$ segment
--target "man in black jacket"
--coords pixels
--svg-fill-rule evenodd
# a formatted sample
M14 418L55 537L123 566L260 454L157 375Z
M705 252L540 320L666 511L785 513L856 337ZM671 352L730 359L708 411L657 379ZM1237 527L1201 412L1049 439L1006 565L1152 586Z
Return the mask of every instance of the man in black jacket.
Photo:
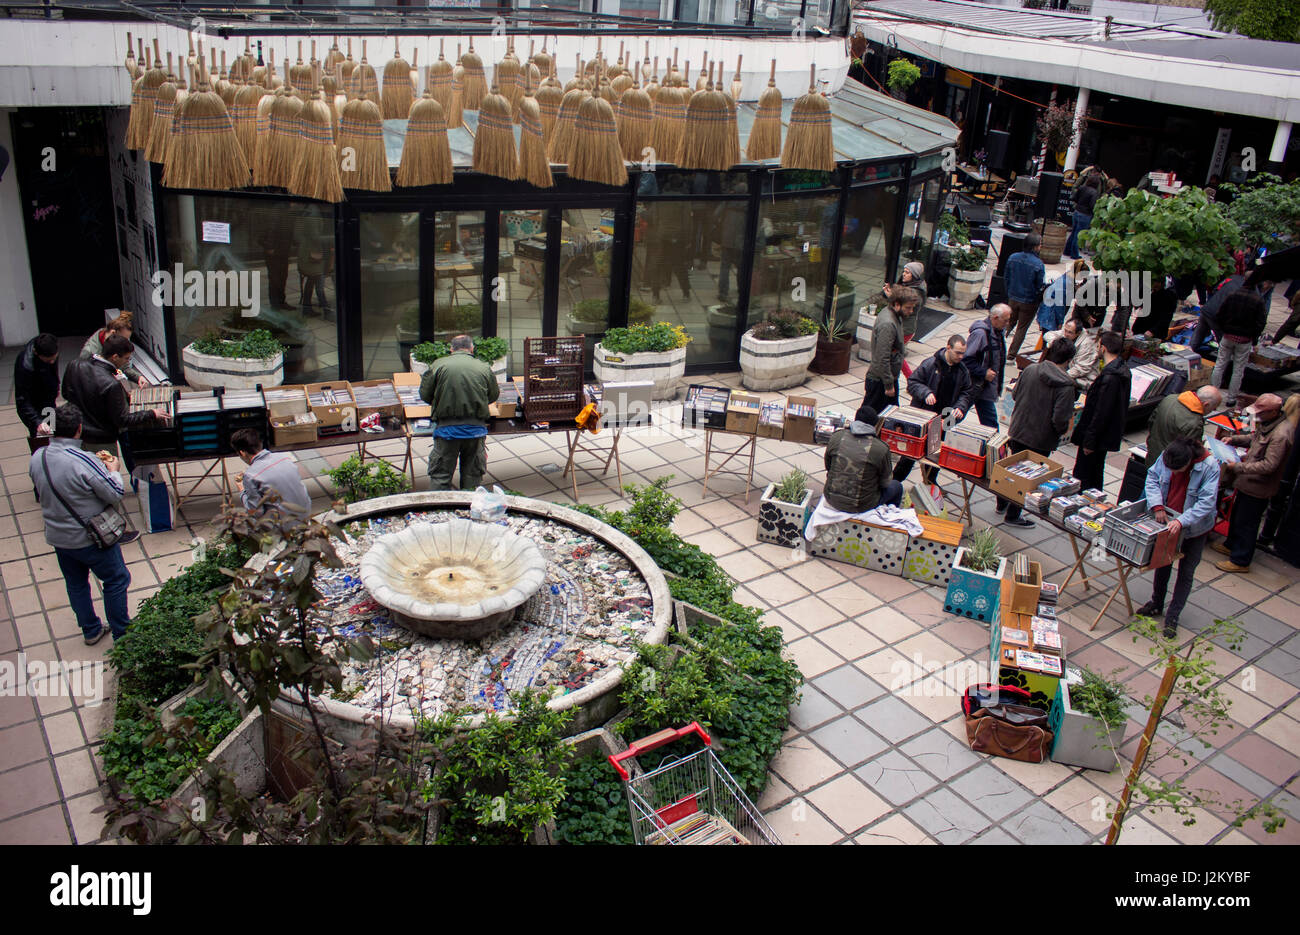
M998 424L997 401L1002 392L1006 357L1005 331L1011 318L1011 307L1005 303L998 303L991 307L988 318L974 322L970 327L963 363L971 379L974 403L980 423L985 426L996 428Z
M1123 339L1116 331L1102 333L1100 340L1103 367L1087 394L1083 411L1071 439L1079 448L1073 473L1084 489L1103 488L1105 459L1107 451L1118 451L1122 441L1130 396L1131 374L1121 356Z
M152 424L156 421L168 422L170 417L166 409L160 408L130 413L129 397L121 375L135 348L127 338L114 334L104 339L102 353L71 362L64 373L63 390L65 399L78 407L83 417L82 448L91 453L102 450L115 454L118 441L128 428Z
M51 426L44 425L47 411L54 409L59 389L58 362L58 339L52 334L42 333L27 343L15 361L14 384L17 411L31 437L50 434Z
M961 420L972 406L973 394L969 372L962 363L966 348L966 338L958 333L948 339L947 346L922 362L913 372L907 383L913 406L938 413L951 409L957 422ZM894 480L901 482L907 478L914 463L910 458L901 457L893 473ZM927 483L933 483L934 469L922 467L922 475Z
M1028 450L1046 458L1056 449L1072 418L1075 396L1074 384L1066 370L1074 352L1073 344L1065 337L1055 339L1044 352L1042 360L1027 367L1020 376L1013 391L1014 406L1008 432L1009 449L1013 453ZM1022 505L996 497L997 512L1005 511L1005 523L1019 527L1033 527L1035 523L1022 515Z
M1268 310L1262 298L1253 290L1244 287L1225 298L1218 312L1217 325L1220 341L1210 383L1224 391L1228 367L1232 371L1224 394L1224 403L1230 408L1234 407L1250 355L1266 329Z

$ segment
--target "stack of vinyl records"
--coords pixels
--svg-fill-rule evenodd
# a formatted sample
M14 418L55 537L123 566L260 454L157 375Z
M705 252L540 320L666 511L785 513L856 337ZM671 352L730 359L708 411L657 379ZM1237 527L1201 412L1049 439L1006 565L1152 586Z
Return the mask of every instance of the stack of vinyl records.
M997 427L991 427L976 423L961 423L954 426L945 433L943 440L943 444L948 447L982 457L986 455L988 445L991 440L999 431Z
M1130 368L1131 378L1130 405L1136 405L1153 401L1167 395L1170 384L1175 376L1174 372L1159 364L1152 363Z

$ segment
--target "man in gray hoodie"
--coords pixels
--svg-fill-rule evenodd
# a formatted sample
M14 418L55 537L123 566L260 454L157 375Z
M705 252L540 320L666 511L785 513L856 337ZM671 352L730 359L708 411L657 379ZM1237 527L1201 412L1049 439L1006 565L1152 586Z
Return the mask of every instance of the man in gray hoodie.
M1028 450L1047 458L1056 449L1072 421L1075 396L1074 383L1065 370L1073 355L1073 345L1067 338L1057 338L1045 351L1043 360L1027 367L1020 377L1013 391L1014 406L1008 433L1009 448L1013 453ZM1021 515L1021 505L997 498L997 510L1006 512L1005 523L1015 526L1030 527L1036 524Z
M74 404L65 404L56 410L53 437L48 445L33 453L29 470L43 514L45 539L55 552L73 612L81 628L86 645L96 645L110 629L115 640L124 634L130 621L126 595L131 579L123 559L120 543L101 550L91 540L84 522L120 501L125 494L116 458L107 454L98 457L81 449L82 415ZM108 627L104 627L95 611L88 580L91 571L102 583ZM120 542L134 541L140 534L132 530Z

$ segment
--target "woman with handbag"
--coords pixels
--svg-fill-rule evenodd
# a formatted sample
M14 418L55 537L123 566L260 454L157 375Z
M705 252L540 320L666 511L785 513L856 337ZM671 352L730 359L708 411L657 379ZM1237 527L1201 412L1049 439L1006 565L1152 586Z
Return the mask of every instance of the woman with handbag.
M30 474L42 509L46 542L54 549L72 609L82 630L85 644L94 646L110 629L115 640L124 634L129 623L127 593L131 579L122 557L121 544L135 541L140 533L126 530L125 520L117 507L125 493L116 458L107 452L97 455L81 450L82 415L75 405L65 404L56 410L53 434L50 444L31 455ZM104 626L96 614L89 585L91 571L102 583L108 626Z

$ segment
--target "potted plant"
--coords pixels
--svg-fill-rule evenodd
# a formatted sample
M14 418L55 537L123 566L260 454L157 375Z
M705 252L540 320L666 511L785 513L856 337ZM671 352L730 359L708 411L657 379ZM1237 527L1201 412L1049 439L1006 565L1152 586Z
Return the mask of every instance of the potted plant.
M410 483L405 474L398 471L387 461L376 459L364 463L354 454L341 463L338 467L325 471L323 475L330 479L337 495L344 503L354 503L362 500L402 493L410 489Z
M593 355L595 376L602 382L651 381L654 385L652 400L665 400L675 397L679 381L685 374L686 346L691 339L682 326L661 322L636 324L626 328L610 328L595 346Z
M802 541L803 533L811 512L811 492L808 486L808 476L805 471L795 468L783 476L778 483L767 485L760 499L757 536L759 540L787 547L794 547Z
M475 339L473 356L489 364L499 383L508 378L508 362L509 342L505 339L497 337ZM434 361L451 353L449 342L439 341L417 344L411 351L410 368L413 373L422 374L427 371Z
M267 387L283 384L284 346L274 339L268 330L258 329L249 332L237 340L226 340L212 331L182 349L183 370L188 386L201 389L221 386L231 388L252 388L260 384Z
M905 100L907 91L921 76L921 69L908 59L899 57L890 62L887 69L887 85L892 96L900 100Z
M1000 544L992 528L986 527L973 534L969 546L959 547L954 558L944 606L945 612L964 616L989 625L998 611L1001 583L1005 572L1006 560L1000 555Z
M1052 760L1065 765L1110 771L1118 764L1118 750L1123 743L1128 717L1125 707L1130 703L1124 685L1082 667L1083 683L1071 686L1063 680L1050 711L1049 723L1054 733L1054 741L1051 753Z
M588 355L594 355L594 347L604 334L608 327L608 299L604 298L582 299L572 306L566 317L566 333L570 335L584 335L585 350ZM649 323L655 310L654 306L639 297L631 297L629 301L628 316L629 325Z
M968 244L951 252L951 268L949 276L949 304L955 309L969 309L974 307L983 287L986 274L987 249L974 247Z
M940 247L959 246L970 244L969 226L951 212L945 211L939 216L936 227L937 231L936 246Z
M854 282L847 275L839 274L836 279L837 296L833 311L834 318L842 326L849 330L856 308L856 290Z
M750 390L763 391L784 389L799 385L806 381L808 367L814 356L817 342L818 326L813 320L792 311L780 311L772 314L742 335L739 358L743 386Z
M1085 115L1076 122L1072 104L1050 104L1039 115L1037 121L1037 129L1039 137L1046 145L1048 151L1053 154L1059 164L1064 162L1065 154L1077 134L1082 134L1086 127L1087 119Z
M482 309L479 303L468 303L446 308L435 307L434 320L434 341L448 341L461 333L475 338L482 333Z
M832 318L820 324L816 352L809 368L815 372L824 375L841 375L848 372L853 339L852 335L847 326Z

